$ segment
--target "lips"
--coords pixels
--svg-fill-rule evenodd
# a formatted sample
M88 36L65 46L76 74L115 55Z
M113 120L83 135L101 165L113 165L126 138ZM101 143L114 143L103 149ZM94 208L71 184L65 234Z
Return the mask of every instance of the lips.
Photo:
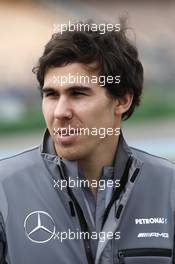
M70 129L66 128L62 128L60 129L56 129L58 130L54 131L54 134L58 134L60 136L70 136L79 134L80 130L76 128L72 128Z
M63 145L67 146L71 145L76 142L79 137L78 137L80 133L80 128L76 128L68 126L70 127L66 128L68 127L64 127L55 129L54 127L54 135L57 139L60 144Z
M64 137L73 136L77 136L79 134L77 133L70 133L64 134L66 133L61 133L57 135L61 136L59 137Z

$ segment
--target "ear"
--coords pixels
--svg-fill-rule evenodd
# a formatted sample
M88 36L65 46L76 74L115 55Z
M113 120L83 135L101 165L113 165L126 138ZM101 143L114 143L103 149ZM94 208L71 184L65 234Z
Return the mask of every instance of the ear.
M117 98L116 100L115 111L115 115L120 116L124 113L128 111L132 103L133 99L133 95L131 94L127 94L122 97Z

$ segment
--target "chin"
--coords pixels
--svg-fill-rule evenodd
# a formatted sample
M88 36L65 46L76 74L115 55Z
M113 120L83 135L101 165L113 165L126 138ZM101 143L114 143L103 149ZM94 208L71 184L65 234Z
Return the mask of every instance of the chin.
M82 159L83 156L82 153L78 152L80 151L75 152L75 150L73 151L72 152L67 150L68 151L58 151L58 155L63 158L67 160L77 160Z

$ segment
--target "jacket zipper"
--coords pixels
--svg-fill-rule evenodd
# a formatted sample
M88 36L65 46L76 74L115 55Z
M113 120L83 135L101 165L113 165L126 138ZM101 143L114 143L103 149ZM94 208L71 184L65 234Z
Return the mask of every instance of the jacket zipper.
M104 213L102 225L101 230L102 230L105 223L109 214L110 210L113 205L114 202L120 198L121 193L123 190L128 180L129 172L130 169L133 161L133 158L134 157L130 156L127 161L127 164L126 164L124 172L121 178L120 185L120 187L115 190L113 194L112 198L107 207Z
M136 257L143 256L141 257L154 256L171 257L172 255L172 251L171 249L147 248L144 248L140 249L135 249L119 250L118 254L119 264L125 264L125 257Z
M76 210L80 225L81 231L90 233L87 223L82 210L72 191L71 188L70 189L67 185L67 190L68 194L71 199L71 203L69 203L70 206L73 214L75 213L74 210L74 206ZM87 258L88 264L94 264L94 261L91 248L91 244L89 239L85 238L84 241L84 245ZM67 181L67 176L64 169L64 164L61 160L60 162L60 166L58 166L59 172L60 170L60 175L62 179L66 179Z

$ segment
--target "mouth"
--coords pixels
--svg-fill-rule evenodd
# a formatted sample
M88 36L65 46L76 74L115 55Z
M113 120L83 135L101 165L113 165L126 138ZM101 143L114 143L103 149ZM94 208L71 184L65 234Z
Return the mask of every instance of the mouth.
M57 139L59 143L59 144L64 145L68 145L72 144L76 142L78 138L80 130L77 128L67 129L69 128L60 128L56 130L54 130L54 135Z
M62 133L57 134L60 135L58 136L62 138L63 137L72 137L80 135L77 133L66 133L68 134Z
M79 134L80 130L76 128L71 128L71 130L66 128L62 128L55 130L54 128L54 135L57 135L61 137L76 136Z

